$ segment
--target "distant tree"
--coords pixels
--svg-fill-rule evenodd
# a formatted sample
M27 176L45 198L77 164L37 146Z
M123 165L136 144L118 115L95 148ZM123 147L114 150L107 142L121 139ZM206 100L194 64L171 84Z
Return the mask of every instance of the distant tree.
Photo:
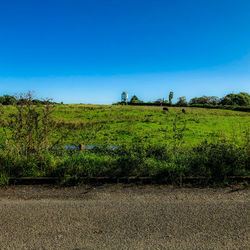
M3 95L5 96L0 96L0 104L5 105L20 105L26 102L26 100L21 98L22 97L17 96ZM32 97L31 104L36 105L45 105L49 102L51 104L55 104L57 103L50 101L53 99L49 100L45 100L33 99ZM33 97L33 92L29 92L31 96L32 95Z
M169 102L168 100L164 100L163 98L163 103L166 104L170 103Z
M193 98L189 101L190 106L191 105L196 104L200 104L199 99L201 98L195 97Z
M169 104L172 105L172 101L174 94L172 91L169 93Z
M35 100L32 100L32 102L34 105L43 104L43 102L37 99L33 99Z
M250 95L247 93L242 92L238 94L229 94L224 97L220 100L218 97L214 96L205 96L192 98L189 103L190 104L199 104L206 105L204 104L216 105L220 104L221 105L231 105L246 106L250 105Z
M209 98L207 96L204 96L200 97L196 97L191 99L189 103L192 104L209 104Z
M238 94L229 94L224 97L220 100L220 104L223 105L233 105L242 106L246 106L250 105L250 95L248 93L242 92Z
M187 106L187 104L188 104L185 96L181 96L183 97L179 97L177 102L176 105L179 106Z
M219 98L215 96L204 96L200 97L196 97L191 99L189 103L189 104L193 105L191 104L210 104L215 105L219 103Z
M130 101L130 103L143 103L143 101L139 100L137 96L136 95L132 96L132 97Z
M130 101L131 103L139 100L137 96L136 95L132 96L132 97Z
M0 96L0 104L3 104L5 100L6 99L2 96Z
M16 102L16 98L12 96L8 95L3 95L5 96L0 97L0 103L4 105L14 105Z
M209 99L209 103L213 105L218 105L220 101L220 99L218 97L214 96L210 96Z
M165 101L164 100L160 98L158 99L153 103L159 104L161 104Z

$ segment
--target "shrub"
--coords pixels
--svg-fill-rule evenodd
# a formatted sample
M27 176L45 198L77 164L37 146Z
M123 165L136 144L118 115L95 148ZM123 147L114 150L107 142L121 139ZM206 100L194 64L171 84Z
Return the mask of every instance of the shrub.
M209 106L209 104L212 105L217 105L219 102L220 101L218 97L214 96L204 96L200 97L196 97L191 99L189 103L191 105L197 104L204 105L208 104Z
M188 106L188 104L185 96L178 98L178 100L176 104L174 105L179 106L181 107L182 106L186 107L184 106Z
M246 106L250 105L250 95L247 93L242 92L238 94L229 94L222 98L220 102L221 105L231 105Z
M216 182L221 182L226 181L228 176L233 176L249 174L249 157L245 149L229 143L221 141L217 143L207 143L206 141L193 148L192 156L189 162L190 169L190 173L195 176L204 176L211 180L211 179Z

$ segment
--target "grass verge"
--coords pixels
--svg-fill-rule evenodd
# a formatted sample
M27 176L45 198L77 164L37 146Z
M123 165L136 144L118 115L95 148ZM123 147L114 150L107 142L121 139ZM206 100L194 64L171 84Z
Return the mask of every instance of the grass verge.
M143 144L127 145L121 145L118 149L114 150L101 147L90 150L83 151L71 150L64 150L58 151L48 150L38 157L37 155L26 157L0 151L0 184L8 184L8 177L57 177L63 182L75 180L84 177L90 178L97 177L122 178L123 177L151 177L159 183L167 183L177 185L181 185L186 177L202 177L203 184L227 184L231 176L250 176L250 165L249 148L240 147L229 142L223 141L212 143L204 142L199 145L192 148L179 147L177 150L172 144L160 145L147 145Z

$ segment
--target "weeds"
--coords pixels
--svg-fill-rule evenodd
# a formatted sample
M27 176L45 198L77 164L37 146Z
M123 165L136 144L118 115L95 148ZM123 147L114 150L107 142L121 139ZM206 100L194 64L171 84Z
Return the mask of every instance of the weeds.
M0 173L0 186L5 186L9 184L9 177L7 175Z

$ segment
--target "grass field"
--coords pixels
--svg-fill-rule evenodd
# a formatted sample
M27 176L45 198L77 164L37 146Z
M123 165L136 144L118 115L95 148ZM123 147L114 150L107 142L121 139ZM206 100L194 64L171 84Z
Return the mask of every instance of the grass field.
M213 141L219 138L224 137L237 139L240 141L250 126L250 113L240 112L225 110L216 110L197 108L185 108L187 113L186 115L181 112L182 108L173 107L169 108L169 112L163 111L162 107L109 106L79 105L63 105L57 106L53 115L55 120L61 125L71 129L74 135L84 132L80 128L85 127L91 124L103 124L102 128L96 135L91 138L91 144L101 144L107 141L111 144L114 145L126 142L128 143L132 142L134 138L143 140L152 143L161 143L168 139L171 139L173 135L173 126L175 119L177 127L181 129L186 123L186 128L183 132L184 136L183 140L188 145L194 145L204 140ZM87 129L88 133L92 132Z
M57 127L68 129L71 131L69 136L66 141L67 144L74 144L77 138L84 143L84 140L92 145L102 145L103 143L113 145L124 143L131 143L135 138L143 140L150 143L162 143L172 138L174 132L173 129L174 121L176 121L177 128L182 128L186 124L183 133L183 141L188 145L194 145L204 140L211 141L224 137L234 139L240 142L250 127L250 113L225 110L217 110L198 108L185 108L187 114L186 115L181 112L182 108L172 107L167 111L163 111L162 107L121 106L93 105L57 105L53 114L53 118L57 123ZM14 111L14 107L7 107L4 111L5 115ZM99 132L93 133L95 129Z
M64 132L69 131L61 144L62 148L66 145L79 145L118 146L119 150L114 151L103 148L81 152L71 152L67 151L58 153L48 145L42 152L36 151L36 145L33 146L36 153L22 154L24 147L19 143L18 151L14 139L6 144L6 137L1 126L0 131L1 140L0 157L0 179L6 180L7 176L58 176L63 177L67 176L76 178L86 176L155 176L159 178L163 176L172 182L180 182L183 176L205 176L210 180L219 181L225 181L227 176L238 175L248 175L250 168L250 113L233 111L198 108L185 108L186 114L182 114L182 108L170 107L168 111L163 111L162 107L124 106L114 105L110 106L98 105L56 105L51 116L54 122L53 133L55 138L59 138ZM6 125L10 115L16 112L15 107L7 106L3 109L1 123ZM26 138L18 138L25 143ZM6 132L10 132L6 126Z

